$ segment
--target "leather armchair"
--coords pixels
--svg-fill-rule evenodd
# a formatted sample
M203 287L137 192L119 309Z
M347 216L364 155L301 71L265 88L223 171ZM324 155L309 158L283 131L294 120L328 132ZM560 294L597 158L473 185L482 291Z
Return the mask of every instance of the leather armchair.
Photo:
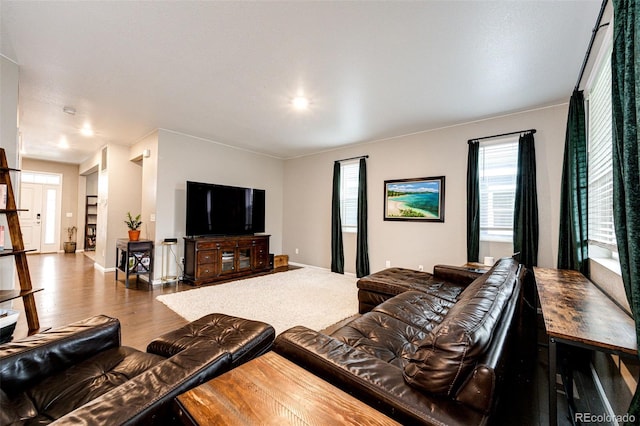
M174 397L270 349L275 335L274 329L268 324L217 314L211 314L150 342L146 353L120 345L120 324L117 319L100 315L21 340L0 345L0 425L61 423L94 425L115 424L163 424L170 420L170 403Z

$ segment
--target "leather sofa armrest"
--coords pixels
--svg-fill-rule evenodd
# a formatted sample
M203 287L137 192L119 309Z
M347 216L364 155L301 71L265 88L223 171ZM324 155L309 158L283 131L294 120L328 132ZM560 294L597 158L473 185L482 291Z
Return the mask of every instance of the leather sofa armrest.
M442 280L466 286L470 284L476 279L484 274L484 272L478 272L465 267L454 266L450 265L435 265L433 276Z
M98 315L87 319L18 340L0 345L0 383L4 391L11 394L15 394L28 388L42 379L76 364L94 355L107 349L120 346L120 323L117 319L102 315Z
M56 421L56 424L70 424L97 425L114 424L123 425L152 424L159 421L154 416L177 396L229 370L231 366L231 355L219 349L215 351L208 342L203 341L192 345L174 356L162 362L103 395L87 403Z
M455 399L484 413L490 413L493 403L493 395L495 394L496 382L496 377L495 370L485 365L481 364L476 366L460 389Z
M457 400L485 413L490 413L494 405L494 396L499 392L500 382L499 377L504 378L504 371L507 367L510 356L510 347L516 344L512 340L517 332L517 321L519 317L520 301L522 290L522 282L521 277L522 269L519 265L517 272L518 281L515 286L512 296L504 310L500 323L493 336L491 345L487 352L461 386L456 396Z

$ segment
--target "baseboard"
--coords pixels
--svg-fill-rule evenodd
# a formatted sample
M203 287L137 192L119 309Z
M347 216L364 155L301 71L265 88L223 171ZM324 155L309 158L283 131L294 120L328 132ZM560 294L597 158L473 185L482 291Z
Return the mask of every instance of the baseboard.
M305 264L296 262L289 262L289 265L291 265L299 267L316 269L325 271L330 272L332 271L328 268L312 265ZM346 275L356 277L356 273L346 272L343 274Z
M115 267L105 268L96 262L94 262L94 268L103 273L114 272L115 272Z

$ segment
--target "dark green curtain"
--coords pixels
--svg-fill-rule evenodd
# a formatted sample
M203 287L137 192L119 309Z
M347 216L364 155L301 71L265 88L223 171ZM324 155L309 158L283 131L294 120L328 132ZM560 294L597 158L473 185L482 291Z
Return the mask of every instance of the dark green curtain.
M334 162L332 200L332 207L331 226L332 230L331 241L331 272L344 273L344 259L342 233L342 229L340 213L340 177L341 171L340 162Z
M514 251L520 254L519 258L521 263L530 268L537 265L538 245L539 228L537 195L535 150L533 133L527 132L519 137L518 160L514 212L514 225L513 239Z
M478 262L479 258L480 218L480 204L479 200L480 196L479 183L479 141L468 141L468 148L467 177L467 262Z
M565 145L561 186L559 244L557 264L558 269L570 269L579 271L588 276L588 254L587 179L587 145L583 91L574 91L570 101L565 140Z
M640 342L640 162L638 129L640 110L636 96L640 91L640 7L634 0L614 0L614 25L612 63L612 84L613 192L614 222L622 277L626 293L636 325L636 333ZM640 392L637 388L628 412L636 418L640 420Z
M368 248L367 207L367 183L366 162L365 158L361 158L359 162L358 202L357 242L356 263L356 274L358 278L369 275L370 271L369 263Z

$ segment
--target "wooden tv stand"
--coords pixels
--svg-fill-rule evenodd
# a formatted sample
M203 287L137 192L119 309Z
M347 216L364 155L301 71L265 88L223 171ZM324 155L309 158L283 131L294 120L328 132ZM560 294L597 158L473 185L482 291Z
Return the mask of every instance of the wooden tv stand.
M184 274L184 280L192 284L197 285L269 271L269 235L243 235L241 236L200 237L184 237L184 251L185 255Z

